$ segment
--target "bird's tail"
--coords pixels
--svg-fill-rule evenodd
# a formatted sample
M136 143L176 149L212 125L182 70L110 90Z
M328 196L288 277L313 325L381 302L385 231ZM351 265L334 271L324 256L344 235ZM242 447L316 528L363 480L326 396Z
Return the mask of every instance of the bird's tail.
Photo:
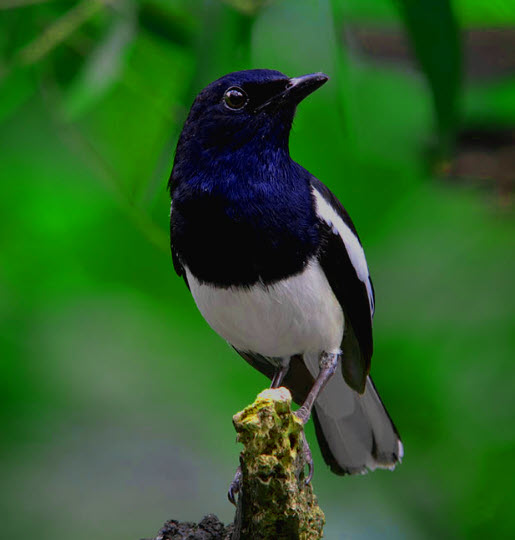
M403 446L399 435L380 398L370 377L367 378L365 392L360 395L349 387L341 376L335 374L318 397L313 414L317 437L324 459L334 473L342 475L364 473L379 467L393 469L403 456Z

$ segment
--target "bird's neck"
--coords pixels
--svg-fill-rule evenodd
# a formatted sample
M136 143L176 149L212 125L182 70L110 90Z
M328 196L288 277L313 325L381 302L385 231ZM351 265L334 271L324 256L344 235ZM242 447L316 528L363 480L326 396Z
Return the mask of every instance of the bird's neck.
M251 189L253 185L273 185L295 177L291 172L297 165L290 159L289 148L289 134L292 123L283 122L279 123L263 123L258 130L242 129L235 134L218 130L212 132L208 129L201 129L196 125L184 130L178 143L170 184L172 191L180 184L185 183L195 191L205 194L213 193L228 194Z
M225 194L230 197L236 195L240 192L250 194L256 186L278 187L292 177L291 172L295 165L291 159L287 147L267 144L265 140L257 140L238 148L231 148L223 150L216 148L204 149L200 151L196 148L189 157L187 154L175 165L173 173L174 181L187 183L190 188L205 195L210 194Z

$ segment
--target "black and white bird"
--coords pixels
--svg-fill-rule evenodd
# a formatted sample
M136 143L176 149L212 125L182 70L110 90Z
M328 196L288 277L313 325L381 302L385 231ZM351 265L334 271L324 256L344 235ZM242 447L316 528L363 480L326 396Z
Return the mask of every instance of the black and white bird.
M247 362L271 379L273 387L286 386L301 407L296 413L305 422L313 415L318 440L324 459L335 474L362 473L379 467L392 469L404 455L400 437L380 399L369 374L373 346L372 321L374 310L374 291L362 245L348 213L328 188L289 156L289 135L298 103L329 79L320 72L292 79L273 70L249 70L229 74L211 83L196 97L179 139L169 185L171 196L171 246L175 271L184 279L203 317Z

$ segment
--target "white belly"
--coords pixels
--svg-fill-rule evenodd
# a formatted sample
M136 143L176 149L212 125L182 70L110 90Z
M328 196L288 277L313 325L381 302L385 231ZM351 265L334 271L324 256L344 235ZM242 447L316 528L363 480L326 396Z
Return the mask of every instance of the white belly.
M186 267L188 283L198 308L211 327L221 336L237 349L255 352L265 356L282 357L311 352L318 353L322 351L335 352L339 350L343 335L344 319L342 310L317 260L315 260L310 262L302 273L268 286L258 284L248 287L219 288L199 282Z

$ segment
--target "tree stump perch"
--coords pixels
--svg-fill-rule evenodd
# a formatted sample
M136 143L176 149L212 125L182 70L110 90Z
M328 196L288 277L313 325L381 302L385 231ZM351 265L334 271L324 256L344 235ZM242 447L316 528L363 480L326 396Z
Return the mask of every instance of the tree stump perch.
M234 524L224 528L222 524L213 527L216 516L207 516L198 525L173 521L167 522L155 540L201 539L206 540L263 540L267 539L282 540L313 540L322 538L325 518L319 506L311 484L306 484L305 469L306 464L303 453L303 424L291 411L292 394L285 388L265 390L259 394L254 402L232 418L239 440L244 447L240 455L240 465L242 473L241 485ZM205 520L210 524L206 531Z

